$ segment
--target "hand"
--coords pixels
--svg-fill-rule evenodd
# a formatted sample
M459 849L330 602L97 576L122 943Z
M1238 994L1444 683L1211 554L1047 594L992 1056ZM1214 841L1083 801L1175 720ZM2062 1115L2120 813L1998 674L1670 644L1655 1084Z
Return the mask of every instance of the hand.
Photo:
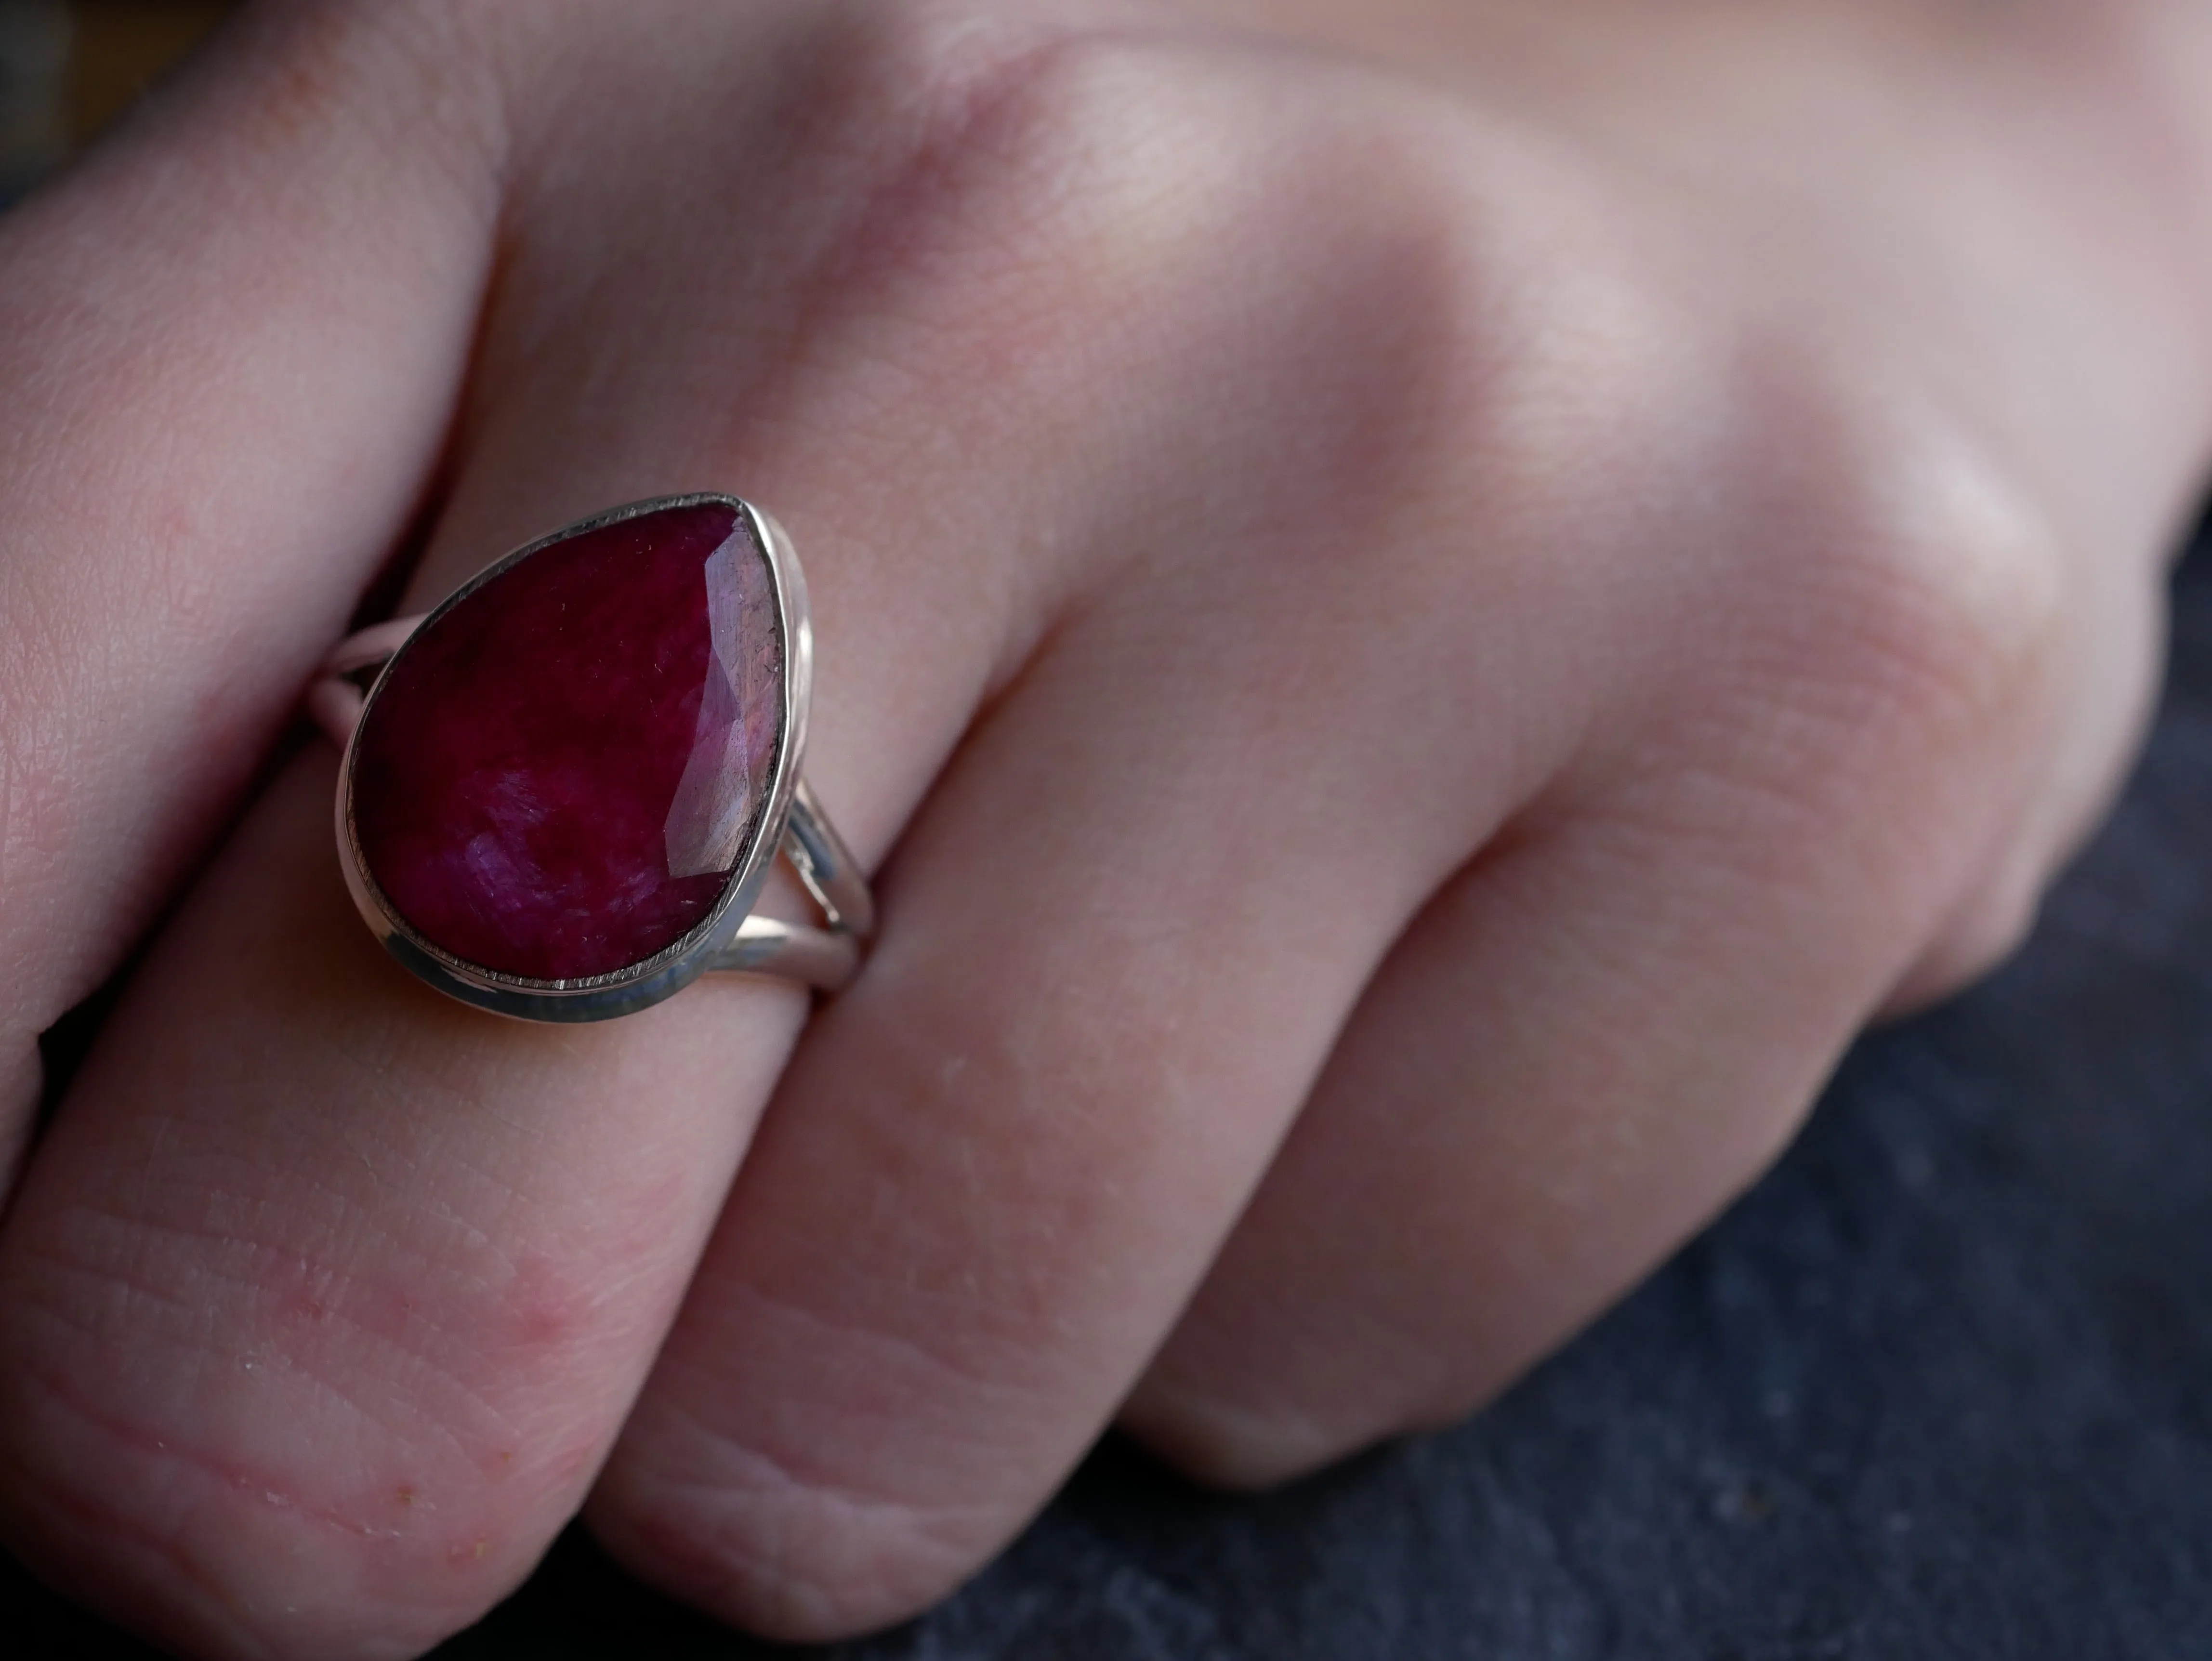
M635 1571L736 1622L817 1636L894 1619L938 1597L1010 1537L1113 1417L1202 1478L1261 1484L1474 1407L1601 1308L1759 1171L1867 1019L1958 983L2003 952L2124 763L2152 677L2160 566L2212 439L2208 135L2179 82L2205 29L2183 5L1403 6L1397 12L898 0L339 0L262 7L74 176L0 225L0 928L13 1135L28 1142L40 1031L152 941L16 1187L0 1243L0 1501L14 1547L85 1599L193 1653L371 1657L427 1646L512 1587L576 1506ZM437 999L381 956L349 907L331 844L331 752L276 750L305 679L393 549L419 557L404 605L426 605L506 547L606 504L694 487L742 490L792 527L816 594L819 657L810 776L879 878L884 934L861 981L817 1012L781 986L717 981L639 1017L581 1031L507 1025Z

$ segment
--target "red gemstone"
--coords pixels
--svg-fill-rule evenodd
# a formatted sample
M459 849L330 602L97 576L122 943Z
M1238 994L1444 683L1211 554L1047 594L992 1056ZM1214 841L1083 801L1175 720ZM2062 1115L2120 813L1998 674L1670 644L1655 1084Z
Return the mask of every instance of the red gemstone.
M352 822L365 867L390 904L422 939L461 961L516 977L566 981L616 972L651 958L684 936L714 910L749 844L782 726L783 662L770 570L747 520L732 506L714 503L656 509L556 541L511 565L410 637L374 696L356 740L351 782Z

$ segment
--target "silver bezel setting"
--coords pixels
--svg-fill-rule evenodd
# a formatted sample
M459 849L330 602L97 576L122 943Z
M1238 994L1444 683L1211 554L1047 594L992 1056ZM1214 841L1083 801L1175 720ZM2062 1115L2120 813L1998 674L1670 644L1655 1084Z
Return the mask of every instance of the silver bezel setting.
M501 1015L541 1022L571 1023L605 1019L635 1013L669 997L742 950L738 940L785 837L801 776L812 673L811 626L804 581L788 538L770 516L735 495L704 492L649 498L600 513L527 543L488 565L449 595L394 644L346 729L335 813L341 867L356 906L381 944L415 975L450 996ZM768 563L782 649L783 716L769 776L732 876L712 910L686 934L649 958L607 974L563 982L509 976L457 958L423 938L392 904L368 871L354 823L355 754L361 727L410 643L471 594L540 551L605 526L667 509L708 505L732 508Z

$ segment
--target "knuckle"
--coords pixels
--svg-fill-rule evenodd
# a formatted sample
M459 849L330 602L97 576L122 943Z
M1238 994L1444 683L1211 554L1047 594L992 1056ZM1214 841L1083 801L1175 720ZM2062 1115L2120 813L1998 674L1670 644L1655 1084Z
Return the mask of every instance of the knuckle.
M360 1226L368 1192L340 1177L280 1192L225 1139L204 1137L191 1115L145 1112L100 1143L108 1183L17 1209L0 1302L0 1505L9 1527L39 1526L44 1560L66 1575L93 1578L160 1632L194 1636L194 1651L331 1655L417 1652L479 1615L525 1569L598 1453L606 1427L575 1407L586 1311L600 1299L599 1276L550 1257L475 1245L436 1275L366 1261L355 1244L391 1238Z
M1777 588L1785 608L1773 644L1795 660L1797 673L1836 695L1850 726L1882 751L1900 742L1919 753L1951 754L2009 733L2042 705L2039 692L2059 666L2066 620L2067 567L2062 542L2045 512L2019 480L1966 435L1937 419L1863 419L1850 409L1814 417L1827 429L1810 435L1811 466L1777 470L1784 520L1775 534L1793 537L1798 551ZM1803 423L1784 418L1774 426L1785 437L1805 431Z
M1145 117L1139 84L1121 71L1127 58L1146 50L1098 32L967 6L932 3L848 9L819 44L830 66L818 96L831 154L852 157L860 174L848 198L860 206L837 250L848 273L863 274L882 265L984 256L1000 266L1025 265L1056 252L1063 266L1127 214L1127 161Z
M414 1652L479 1615L497 1591L471 1574L466 1591L437 1585L434 1576L387 1575L369 1528L337 1521L311 1497L310 1460L269 1461L234 1445L235 1439L118 1399L112 1381L44 1355L13 1331L0 1338L9 1362L0 1397L0 1491L8 1534L42 1572L66 1589L133 1609L133 1622L197 1652L247 1655ZM187 1363L176 1374L204 1378L214 1367ZM47 1323L82 1317L40 1309Z
M795 1458L710 1429L696 1419L655 1412L649 1403L634 1421L586 1510L593 1531L611 1552L641 1576L724 1617L773 1639L799 1642L834 1640L910 1615L945 1595L988 1554L991 1542L979 1540L977 1518L953 1506L920 1504L848 1484Z
M1553 513L1586 491L1591 456L1605 453L1626 461L1635 447L1615 438L1680 402L1680 340L1689 320L1664 288L1634 207L1592 168L1521 131L1473 124L1456 110L1409 121L1399 112L1386 153L1387 179L1354 188L1390 204L1370 260L1403 341L1402 366L1425 393L1427 447L1417 453L1440 486L1459 483L1488 499Z
M1075 331L1140 310L1148 338L1209 336L1214 362L1240 372L1250 391L1274 363L1304 384L1307 404L1370 419L1386 410L1425 421L1459 372L1505 294L1480 243L1486 206L1458 175L1470 146L1463 118L1443 100L1364 83L1342 66L1279 63L1203 40L939 4L860 8L824 42L834 83L817 100L829 110L830 151L857 157L864 174L845 193L860 207L833 244L832 281L958 271L969 319L1002 338L1026 319L1066 319ZM1286 124L1283 106L1316 76L1331 82L1300 101L1309 119Z
M1273 58L1202 40L937 3L852 8L826 39L828 152L858 159L842 198L858 204L809 269L815 292L928 319L939 370L971 371L973 357L1095 367L1109 350L1125 380L1158 364L1250 419L1208 428L1207 443L1265 442L1275 512L1303 511L1320 494L1349 514L1444 514L1486 493L1549 491L1548 507L1578 491L1597 426L1654 404L1676 366L1636 213L1588 161L1519 124L1339 63Z
M1370 96L1311 100L1328 113L1252 170L1267 197L1243 216L1290 256L1291 282L1271 335L1254 354L1253 381L1268 391L1268 430L1339 508L1375 528L1369 573L1439 618L1464 618L1468 588L1499 574L1498 561L1467 557L1466 534L1479 523L1492 543L1539 526L1580 527L1600 496L1589 487L1595 467L1617 478L1643 459L1680 398L1689 321L1649 244L1648 216L1586 159L1516 119L1392 87ZM1254 239L1246 235L1226 252L1249 265Z
M1702 492L1662 534L1687 569L1662 582L1662 642L1626 684L1638 691L1611 738L1618 803L1648 830L1702 844L1740 874L1791 887L1802 904L1832 884L1855 884L1856 928L1908 931L1992 832L1990 804L2016 800L2050 732L2069 676L2069 565L2063 539L2034 493L1972 437L1923 410L1858 397L1841 376L1728 385L1726 422L1700 441Z
M1859 646L1863 676L1913 728L1980 737L2021 707L2021 694L2051 665L2063 618L2063 572L2055 539L2030 504L1971 459L1920 456L1889 472L1846 516L1850 539L1837 581L1839 632L1845 643Z

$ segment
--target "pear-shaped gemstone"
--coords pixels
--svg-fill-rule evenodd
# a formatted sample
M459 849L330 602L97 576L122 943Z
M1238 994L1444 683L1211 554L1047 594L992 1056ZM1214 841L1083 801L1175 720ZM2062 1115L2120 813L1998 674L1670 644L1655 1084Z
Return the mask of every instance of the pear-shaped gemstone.
M422 939L466 964L531 980L568 981L617 972L653 957L689 934L713 910L750 844L783 726L784 660L772 573L744 514L724 502L660 508L561 538L518 560L438 616L409 640L373 694L355 743L349 791L354 834L367 874Z

